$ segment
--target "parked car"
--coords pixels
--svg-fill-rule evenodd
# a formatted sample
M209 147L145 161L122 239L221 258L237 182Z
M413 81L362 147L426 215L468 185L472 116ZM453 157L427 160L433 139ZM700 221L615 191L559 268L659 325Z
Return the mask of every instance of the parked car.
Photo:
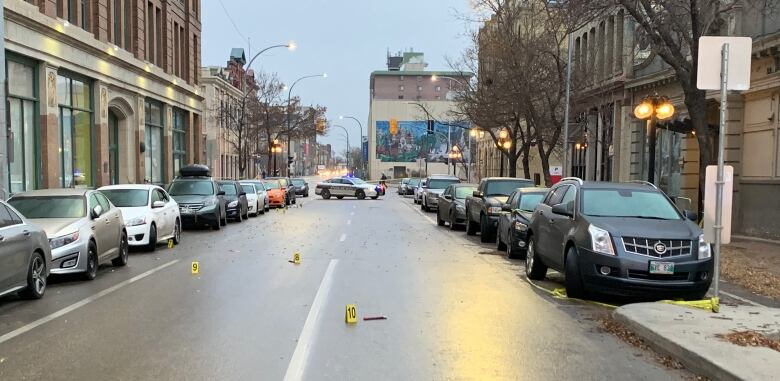
M144 184L128 184L124 185L113 185L99 188L100 192L104 194L113 204L121 210L128 235L129 246L139 246L144 248L148 251L154 251L158 243L172 239L175 244L179 244L181 239L181 220L179 206L167 192L159 186Z
M248 214L255 217L265 213L264 199L261 202L259 192L257 188L261 188L265 190L263 186L259 184L248 183L241 181L240 184L246 194L246 196L248 207Z
M286 194L287 188L278 180L264 180L263 184L265 187L268 194L270 207L286 207Z
M450 229L454 231L457 227L465 222L465 198L473 193L477 186L476 184L460 183L449 184L438 201L437 216L437 222L438 226L445 226L446 223L449 223Z
M439 197L447 186L454 183L460 183L461 181L458 177L447 175L432 175L426 178L426 185L422 188L421 205L421 209L428 212L437 207Z
M479 230L481 243L495 243L498 218L502 210L502 205L506 202L509 195L517 188L531 187L535 186L533 181L528 179L504 177L488 177L481 180L479 184L478 189L474 191L472 196L467 198L465 202L466 214L466 233L469 235L475 235Z
M332 195L339 199L346 197L355 197L361 200L367 197L374 199L378 199L381 194L380 186L368 183L359 178L351 177L343 177L339 178L334 178L318 183L315 188L315 194L320 196L324 199L330 199Z
M287 205L296 204L296 198L295 187L289 177L270 177L266 179L273 180L278 180L285 189L285 204Z
M426 178L422 178L413 189L414 203L416 204L420 204L422 200L422 195L424 188L426 185Z
M710 287L713 271L713 262L710 245L704 241L702 231L691 219L696 217L692 212L682 213L664 193L649 183L584 182L575 178L567 178L554 186L535 210L528 234L528 253L526 259L526 275L533 280L543 279L549 267L564 274L567 294L572 297L580 297L592 292L659 298L672 298L679 297L701 299Z
M50 245L46 233L40 226L30 224L18 211L0 200L0 297L17 291L22 297L30 299L39 299L44 295L52 260Z
M507 202L502 207L502 213L500 214L497 229L497 250L502 251L506 250L509 258L525 258L527 244L526 240L527 230L529 225L535 208L546 195L549 190L548 188L535 188L517 188L508 198Z
M106 196L96 190L64 188L66 189L53 189L35 190L17 194L8 200L8 204L15 208L31 223L39 225L45 230L48 237L52 257L51 274L68 274L81 273L87 281L96 278L99 265L110 260L114 266L125 266L128 261L128 238L121 211L110 202Z
M410 179L411 178L402 178L397 187L397 194L402 195L405 191Z
M265 184L260 180L242 180L240 184L254 184L257 192L258 203L260 215L266 212L270 209L269 196Z
M227 205L226 212L228 217L239 223L248 218L248 202L245 191L239 182L231 180L223 180L216 182L219 184L220 190L224 192L224 198Z
M299 195L304 197L308 197L309 195L309 187L307 182L302 178L292 178L291 181L294 186L296 196Z
M420 180L419 178L409 178L404 180L407 182L399 184L399 194L404 196L414 194L414 188L419 184Z
M217 230L227 224L227 207L224 197L224 193L211 175L209 168L203 165L192 165L180 168L180 176L174 179L168 187L167 192L179 205L181 221L184 227L205 225Z

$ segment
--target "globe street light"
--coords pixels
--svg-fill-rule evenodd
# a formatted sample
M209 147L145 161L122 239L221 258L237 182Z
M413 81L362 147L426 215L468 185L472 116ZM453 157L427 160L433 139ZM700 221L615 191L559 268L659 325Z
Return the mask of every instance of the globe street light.
M456 145L454 145L448 154L449 159L451 159L453 166L453 175L457 176L456 167L457 160L462 159L463 155L460 149L461 148Z
M505 129L501 129L499 132L499 138L496 145L499 150L503 152L508 152L512 147L512 141L509 137L508 131ZM504 164L503 153L500 157L500 177L504 177Z
M655 183L655 164L657 132L656 124L658 120L663 120L671 118L674 115L675 109L668 97L655 94L644 98L634 109L634 116L639 119L647 121L648 151L648 182Z
M358 123L358 124L360 128L360 140L359 138L360 144L361 156L362 158L363 152L362 144L363 132L363 128L362 123L358 119L353 116L343 115L342 115L338 118L342 120L346 118L351 119ZM362 167L363 175L363 176L368 178L366 165L367 159L366 157L364 161L363 159L363 169Z
M274 168L273 175L276 176L278 175L277 170L277 159L278 153L282 153L282 148L280 143L279 143L278 139L274 139L270 149L274 156L273 155L274 163Z
M288 90L287 107L287 154L288 158L287 173L288 177L290 174L290 165L289 161L291 156L290 154L291 146L291 115L292 111L290 108L291 99L291 95L292 91L297 84L301 81L307 79L323 77L321 78L327 78L327 73L322 73L324 74L310 75L301 77L295 80L289 88Z

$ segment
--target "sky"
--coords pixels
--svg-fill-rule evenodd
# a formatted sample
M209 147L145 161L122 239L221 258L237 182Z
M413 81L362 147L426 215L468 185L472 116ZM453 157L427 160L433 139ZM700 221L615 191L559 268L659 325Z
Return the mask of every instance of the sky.
M457 58L468 45L468 39L465 35L468 26L459 15L469 13L469 0L202 0L202 66L226 65L232 47L243 47L247 52L251 42L251 52L257 52L265 47L295 41L297 49L291 52L283 48L270 50L256 59L251 68L277 74L282 81L289 84L302 76L327 73L327 78L317 78L301 81L293 90L294 96L300 96L304 104L318 104L327 107L327 118L333 123L343 125L349 132L351 145L356 148L359 134L359 124L349 119L339 120L339 115L352 115L362 122L365 136L369 107L369 80L371 71L386 70L387 51L396 52L412 49L424 53L429 70L449 69L446 57ZM331 143L339 154L347 148L344 132L338 128L332 128L328 135L317 140L323 143Z

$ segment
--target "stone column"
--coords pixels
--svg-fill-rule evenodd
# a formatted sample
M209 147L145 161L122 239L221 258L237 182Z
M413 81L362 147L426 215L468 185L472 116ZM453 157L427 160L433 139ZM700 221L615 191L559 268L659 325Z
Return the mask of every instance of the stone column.
M135 127L133 128L135 140L134 145L131 152L134 152L137 164L135 174L137 184L146 182L145 162L145 152L141 152L141 145L145 143L145 98L143 95L139 95L136 101L138 105L135 122ZM145 149L149 149L149 147L145 147Z
M93 82L92 88L94 103L93 109L94 111L94 138L92 150L93 150L94 170L94 185L98 187L110 184L109 159L109 139L108 116L108 90L105 84L97 80Z
M163 104L164 114L165 115L163 133L164 136L163 160L164 165L163 182L168 183L174 176L173 158L172 154L173 150L172 139L173 113L173 107L167 104Z
M61 176L62 168L60 149L61 145L59 111L56 88L57 84L57 72L58 68L43 62L39 67L39 75L40 113L40 159L41 165L40 182L40 188L54 188L62 186Z

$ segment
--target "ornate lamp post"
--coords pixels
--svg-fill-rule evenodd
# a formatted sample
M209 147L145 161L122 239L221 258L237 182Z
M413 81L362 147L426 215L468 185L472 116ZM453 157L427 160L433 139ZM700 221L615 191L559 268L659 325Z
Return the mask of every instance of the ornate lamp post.
M279 139L274 139L274 140L271 146L271 152L273 153L274 165L274 169L273 174L274 176L278 176L277 163L277 158L278 154L282 152L282 147L278 140Z
M456 168L456 164L458 160L462 159L463 155L461 150L459 149L461 148L456 145L454 145L448 154L448 156L453 166L453 175L457 176Z
M499 151L506 152L512 147L512 141L509 137L509 132L505 129L499 130L499 138L497 144L496 144ZM500 174L499 172L500 177L504 177L504 161L503 154L499 156L500 160Z
M675 110L668 97L655 94L646 97L634 108L634 117L647 121L647 134L649 143L648 150L649 155L648 166L648 181L655 184L655 168L656 146L656 134L657 130L656 125L657 121L671 118L674 114Z

